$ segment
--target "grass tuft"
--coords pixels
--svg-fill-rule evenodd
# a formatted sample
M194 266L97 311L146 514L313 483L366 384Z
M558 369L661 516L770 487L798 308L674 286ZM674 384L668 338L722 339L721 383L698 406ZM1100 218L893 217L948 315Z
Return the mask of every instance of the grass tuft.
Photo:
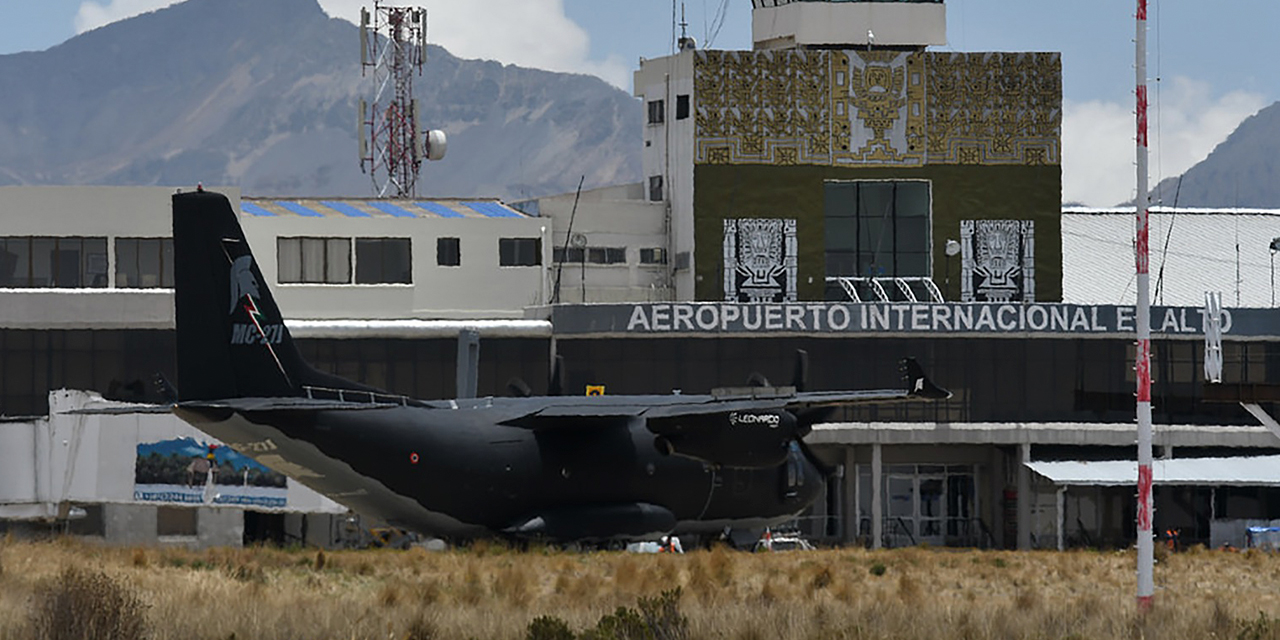
M56 578L41 586L35 593L29 627L35 640L140 640L147 637L146 607L133 590L121 582L102 573L69 567Z

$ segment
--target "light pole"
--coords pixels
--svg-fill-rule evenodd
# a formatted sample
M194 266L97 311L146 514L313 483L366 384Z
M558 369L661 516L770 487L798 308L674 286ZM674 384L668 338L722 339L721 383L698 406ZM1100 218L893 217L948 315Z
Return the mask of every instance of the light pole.
M1275 292L1275 267L1274 265L1276 253L1280 250L1280 237L1275 237L1271 242L1269 246L1270 250L1271 272L1271 307L1276 307Z
M952 258L961 251L961 247L960 243L953 239L948 239L945 244L945 253L947 260L946 264L945 285L947 295L951 295L950 288L950 273ZM1276 242L1280 242L1279 237Z

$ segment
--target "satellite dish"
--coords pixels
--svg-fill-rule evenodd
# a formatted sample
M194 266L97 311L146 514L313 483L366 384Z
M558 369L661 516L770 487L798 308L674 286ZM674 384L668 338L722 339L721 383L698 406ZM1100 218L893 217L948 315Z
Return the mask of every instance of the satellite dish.
M581 248L586 246L588 242L586 235L581 233L574 233L570 238L570 245L575 248Z
M952 239L947 239L945 246L945 252L948 257L959 254L962 248L960 243Z
M426 133L425 140L425 156L428 160L435 161L443 159L447 152L448 143L446 134L440 130L431 130Z

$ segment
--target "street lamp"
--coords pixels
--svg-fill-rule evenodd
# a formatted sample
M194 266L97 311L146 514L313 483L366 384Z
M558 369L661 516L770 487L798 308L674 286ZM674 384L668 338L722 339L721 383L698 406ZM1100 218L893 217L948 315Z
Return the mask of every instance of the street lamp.
M947 295L951 295L950 288L950 274L952 257L960 253L961 249L960 243L953 239L948 239L945 244L945 254L947 258L945 283ZM1280 238L1277 238L1273 245L1277 242L1280 242ZM1275 252L1273 249L1273 256Z
M1280 237L1275 237L1271 242L1269 246L1270 250L1271 270L1271 305L1274 309L1276 305L1275 296L1275 269L1274 264L1276 253L1280 251Z

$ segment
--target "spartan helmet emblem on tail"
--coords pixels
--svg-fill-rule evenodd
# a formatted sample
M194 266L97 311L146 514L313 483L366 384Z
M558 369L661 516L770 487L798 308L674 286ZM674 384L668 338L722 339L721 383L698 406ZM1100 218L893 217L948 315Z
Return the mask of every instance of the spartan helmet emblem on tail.
M261 298L258 282L254 276L251 268L253 259L251 255L245 255L235 259L232 264L230 275L230 286L231 298L229 314L233 314L240 300L247 294L251 298Z

